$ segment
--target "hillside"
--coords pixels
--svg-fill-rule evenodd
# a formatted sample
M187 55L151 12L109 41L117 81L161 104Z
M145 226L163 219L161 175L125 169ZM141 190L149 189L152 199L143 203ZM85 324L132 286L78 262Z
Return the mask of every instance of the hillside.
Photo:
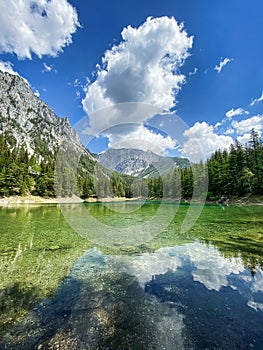
M29 155L40 155L43 157L52 154L54 155L63 142L70 144L71 148L77 149L94 160L90 153L84 147L81 143L76 131L71 127L67 118L61 118L57 117L50 107L34 94L27 82L22 78L16 75L12 75L8 73L4 73L0 71L0 133L4 135L7 142L11 148L15 146L23 146L27 151Z
M70 196L74 194L82 196L87 196L94 193L94 168L97 161L82 144L76 132L71 126L67 118L59 118L48 105L35 95L26 81L21 77L0 71L0 196L21 195L31 194L52 197L56 195L63 196ZM102 175L106 176L107 171L101 167ZM58 154L59 150L63 158L59 159Z

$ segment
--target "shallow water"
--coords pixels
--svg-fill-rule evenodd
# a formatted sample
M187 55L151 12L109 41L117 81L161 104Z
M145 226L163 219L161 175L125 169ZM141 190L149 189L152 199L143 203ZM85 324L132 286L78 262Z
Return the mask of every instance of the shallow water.
M143 228L141 222L149 222L151 217L159 215L159 221L165 221L165 212L174 214L173 220L157 234L135 246L125 245L125 241L116 241L115 236L109 243L94 247L94 242L88 242L87 238L94 238L94 230L78 234L67 224L58 206L53 205L4 208L0 209L1 225L0 230L1 236L1 319L3 330L0 348L7 349L207 349L263 349L263 230L262 226L263 208L254 206L221 208L217 206L205 206L195 225L185 234L180 229L189 207L167 204L164 211L157 214L161 203L148 203L142 207L136 203L104 205L100 204L87 204L84 209L95 219L119 230L129 226ZM77 216L78 211L74 205L70 208Z

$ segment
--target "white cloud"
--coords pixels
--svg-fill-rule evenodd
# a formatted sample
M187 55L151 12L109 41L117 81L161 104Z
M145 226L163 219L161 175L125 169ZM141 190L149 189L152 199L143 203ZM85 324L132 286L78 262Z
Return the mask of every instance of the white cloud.
M128 138L128 130L134 131L134 129L140 127L145 121L149 119L154 115L161 113L162 110L156 106L139 103L122 103L120 104L114 105L107 108L101 109L89 115L89 123L90 127L80 128L81 133L93 135L104 134L104 136L106 131L108 134L112 133L116 134L118 133L125 134Z
M241 143L241 144L245 144L249 142L248 141L250 140L250 133L245 133L244 135L240 136L237 137L237 141Z
M256 131L261 132L263 129L263 115L258 115L247 119L243 120L239 122L235 121L232 122L232 127L236 129L237 133L241 135L245 133L249 133L253 127Z
M0 61L0 71L5 72L10 74L19 76L30 86L29 82L24 78L25 77L20 76L18 72L14 71L13 66L13 64L11 62L7 61Z
M175 144L173 140L153 133L144 127L144 123L148 121L152 116L174 107L176 103L175 97L185 80L185 76L179 73L179 69L189 55L189 50L192 46L193 38L188 36L182 25L178 25L174 18L162 17L160 18L148 18L139 28L128 27L123 29L121 34L122 38L121 43L106 51L102 60L102 66L98 65L96 79L93 83L89 82L85 90L86 95L82 102L84 109L88 115L90 127L87 132L94 135L112 126L127 123L138 123L130 127L127 125L114 131L107 131L110 146L117 143L123 147L134 147L145 150L149 149L160 154Z
M234 129L230 128L228 128L225 132L225 134L230 135L230 134L234 134L235 133Z
M13 65L12 63L8 61L4 62L5 61L0 61L0 71L9 73L10 74L15 75L19 75L18 73L13 70Z
M52 66L48 66L44 61L43 66L44 64L44 71L49 72L52 70Z
M84 86L82 82L81 83L80 79L76 78L73 83L74 88L75 87L79 87L84 88Z
M165 137L160 134L155 133L144 126L142 124L133 131L128 130L128 134L123 133L111 134L108 135L109 141L109 147L116 148L129 148L140 149L146 151L150 149L153 152L157 154L164 155L166 154L166 150L172 149L176 146L176 142L169 136Z
M31 59L33 53L40 57L47 55L55 56L62 51L65 46L69 45L72 41L72 35L77 29L79 25L77 11L65 0L20 0L18 1L0 1L0 52L13 53L17 55L19 59L27 58Z
M44 62L43 64L44 68L42 71L43 73L48 72L52 72L52 71L56 73L58 72L56 71L58 70L54 69L53 65L48 65L48 64Z
M243 114L248 115L249 113L250 112L243 110L245 109L240 108L234 109L232 107L232 109L226 112L226 116L229 118L231 118L238 115L245 115Z
M196 122L193 127L190 128L184 132L184 136L189 139L183 144L184 153L188 156L190 160L196 162L207 159L214 152L219 149L228 149L232 143L234 143L233 139L229 136L215 134L214 127L210 125L205 122L199 123L201 122Z
M189 76L197 75L196 74L198 71L198 69L196 66L192 72L189 72Z
M217 122L214 126L214 128L219 128L222 124L222 122Z
M179 73L179 68L183 65L184 61L189 55L188 51L192 46L193 38L188 36L186 32L183 30L183 26L178 24L174 18L163 17L159 18L148 18L140 27L136 28L129 26L121 32L122 42L118 45L106 51L102 61L102 66L97 66L97 77L96 81L86 87L86 96L83 102L84 109L88 114L105 107L119 103L128 102L137 102L146 103L159 106L164 110L168 110L175 106L175 97L185 79L183 75Z
M258 103L262 101L263 101L263 91L260 97L253 100L250 105L253 106Z
M227 58L223 58L225 59L221 59L220 63L214 67L214 71L215 70L219 73L221 73L222 69L229 63L234 59Z

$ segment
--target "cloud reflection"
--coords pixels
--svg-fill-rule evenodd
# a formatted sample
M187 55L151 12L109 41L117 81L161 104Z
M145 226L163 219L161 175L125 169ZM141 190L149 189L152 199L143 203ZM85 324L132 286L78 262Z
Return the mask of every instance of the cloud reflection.
M209 290L219 291L223 287L228 287L238 290L242 295L241 285L249 290L250 296L254 293L263 291L263 271L259 269L254 277L248 275L243 263L241 257L231 258L225 258L216 248L211 245L205 245L199 242L195 242L186 245L162 248L151 254L148 253L138 256L119 257L115 258L121 262L121 269L127 273L136 277L141 286L143 286L157 275L162 275L169 271L175 272L180 268L184 269L188 266L190 266L193 280L202 284Z

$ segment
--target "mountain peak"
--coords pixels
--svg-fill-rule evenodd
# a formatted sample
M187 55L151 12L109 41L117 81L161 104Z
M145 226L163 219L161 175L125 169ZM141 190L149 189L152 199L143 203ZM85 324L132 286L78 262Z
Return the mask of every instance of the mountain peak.
M128 148L124 148L118 149L111 148L97 156L98 161L104 166L114 171L119 172L123 174L142 177L153 177L161 173L165 173L167 170L171 170L171 168L180 167L184 168L189 166L190 164L188 160L184 158L177 158L165 157L158 155L153 152L149 150L145 151L137 149Z

